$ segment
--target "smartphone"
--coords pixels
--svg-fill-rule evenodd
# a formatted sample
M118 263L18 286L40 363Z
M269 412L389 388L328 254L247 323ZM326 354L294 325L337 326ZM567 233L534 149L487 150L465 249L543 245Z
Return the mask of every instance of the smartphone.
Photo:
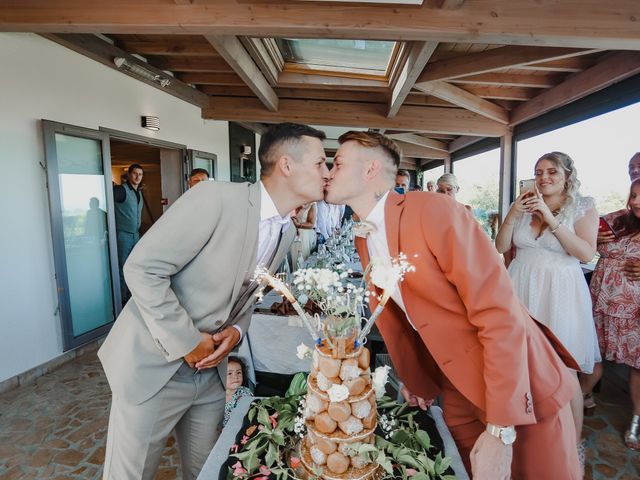
M604 217L600 217L599 222L599 227L598 229L600 233L612 233L616 238L620 238L619 237L620 232L616 232Z
M535 183L535 179L527 179L523 180L519 180L519 189L520 195L527 192L534 194L536 193Z

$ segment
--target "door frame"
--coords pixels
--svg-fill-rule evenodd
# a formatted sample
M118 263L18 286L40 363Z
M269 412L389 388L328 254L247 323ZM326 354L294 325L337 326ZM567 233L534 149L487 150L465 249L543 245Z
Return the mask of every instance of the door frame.
M42 119L42 124L49 205L56 285L63 338L63 351L67 351L85 344L107 333L110 329L121 310L120 284L117 257L117 245L115 227L113 196L111 184L111 161L109 135L98 130ZM68 273L65 261L66 257L60 191L58 161L58 155L55 138L56 133L96 140L100 140L104 175L106 203L108 211L107 215L109 259L114 317L113 321L78 336L74 336L70 300L68 293Z
M213 166L213 170L210 174L211 178L215 180L218 180L217 176L218 172L218 155L214 153L191 149L187 149L188 165L188 170L185 174L185 178L192 171L194 167L193 162L195 157L205 158L212 161Z

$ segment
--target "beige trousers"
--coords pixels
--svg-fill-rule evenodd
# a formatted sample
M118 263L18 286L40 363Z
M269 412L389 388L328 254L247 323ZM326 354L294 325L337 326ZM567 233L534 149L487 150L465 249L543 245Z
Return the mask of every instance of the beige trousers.
M195 373L187 364L183 364L165 386L153 397L138 405L128 404L117 396L113 396L109 420L103 480L153 480L169 435L175 427L184 480L195 480L215 443L219 434L218 428L223 418L225 399L225 391L216 369L209 369L201 373Z

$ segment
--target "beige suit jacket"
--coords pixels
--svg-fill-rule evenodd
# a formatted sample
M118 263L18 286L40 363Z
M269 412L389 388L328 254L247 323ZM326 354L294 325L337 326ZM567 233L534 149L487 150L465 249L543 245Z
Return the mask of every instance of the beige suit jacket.
M153 396L168 382L183 361L183 356L192 351L200 341L200 331L214 333L232 325L237 325L246 333L251 317L255 296L243 294L242 285L255 271L260 217L260 184L203 182L187 192L165 213L141 239L130 255L124 268L124 275L133 298L126 304L98 353L113 393L131 403L139 404ZM273 271L282 261L295 235L295 229L290 224L282 236L269 268ZM226 377L226 360L217 368L224 385Z

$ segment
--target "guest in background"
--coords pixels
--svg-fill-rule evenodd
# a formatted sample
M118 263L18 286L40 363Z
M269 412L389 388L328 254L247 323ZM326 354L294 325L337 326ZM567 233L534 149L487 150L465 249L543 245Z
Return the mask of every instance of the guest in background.
M630 158L628 166L628 172L631 183L640 178L640 152L637 152ZM603 230L599 230L598 235L598 244L609 242L615 240L615 237L611 231Z
M431 180L429 180L426 185L427 191L430 192L436 192L437 190L437 185L435 181Z
M253 394L246 384L246 367L243 361L238 356L229 356L228 360L226 386L226 399L224 409L224 415L222 427L226 426L240 398L247 396L253 396Z
M190 189L197 184L204 181L208 181L210 177L209 178L209 173L206 169L202 168L196 168L191 171L187 182Z
M411 176L407 170L398 170L395 180L395 188L397 192L402 194L410 191L411 180Z
M131 252L140 239L139 232L141 224L144 201L141 190L141 184L144 172L141 165L134 163L127 168L127 180L121 185L114 185L113 190L119 270L120 276L121 300L124 305L131 295L123 274L123 267Z
M593 308L600 349L605 359L629 366L629 387L633 408L632 419L624 438L626 445L631 449L640 450L640 209L640 176L632 183L626 209L605 215L604 219L618 235L611 241L598 244L600 258L592 277L590 287L593 303ZM582 380L585 408L592 409L596 406L593 398L592 389L602 376L603 370L601 363L596 363L593 374L584 376Z
M535 165L535 181L538 192L525 192L516 199L505 218L496 238L496 248L501 254L510 251L512 246L516 246L516 254L508 269L518 295L533 317L550 328L573 356L583 373L592 373L595 361L601 361L593 322L591 298L579 262L589 262L595 254L598 223L598 217L593 199L579 195L579 182L573 160L566 153L552 152L542 156ZM583 446L581 442L583 399L580 389L576 389L571 405L576 427L579 452L583 455Z
M447 195L451 197L456 201L456 196L460 189L457 178L454 174L450 173L446 173L437 179L437 192ZM472 211L472 207L470 205L464 204L465 208Z
M292 245L291 250L292 261L294 271L303 267L298 264L300 258L304 261L310 256L311 252L315 249L317 240L315 228L316 223L317 209L316 202L311 202L296 209L295 214L292 218L294 224L297 229L297 238Z

